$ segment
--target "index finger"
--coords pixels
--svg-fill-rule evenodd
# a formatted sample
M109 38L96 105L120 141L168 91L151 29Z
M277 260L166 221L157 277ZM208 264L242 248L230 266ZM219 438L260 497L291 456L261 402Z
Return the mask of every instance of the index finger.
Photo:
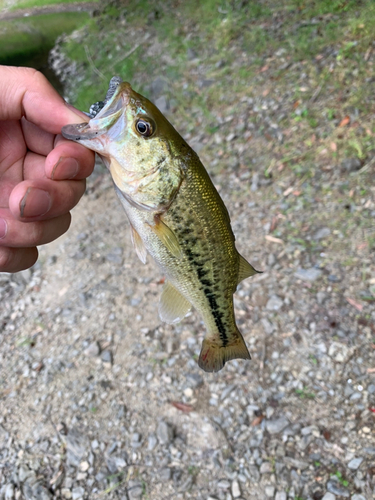
M68 105L41 73L36 70L29 68L5 66L0 66L0 120L19 120L24 116L29 121L35 124L51 133L56 134L61 133L61 127L70 123L81 123L89 120L84 114Z

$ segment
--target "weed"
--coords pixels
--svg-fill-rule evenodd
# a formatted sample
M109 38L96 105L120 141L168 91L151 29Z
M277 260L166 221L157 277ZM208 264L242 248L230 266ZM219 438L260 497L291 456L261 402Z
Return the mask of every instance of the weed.
M349 484L349 482L345 479L340 471L336 471L335 473L331 474L331 478L332 476L336 476L339 482L345 487L347 487Z
M313 399L315 398L315 394L311 392L310 393L306 387L302 388L304 389L296 389L295 391L298 396L302 399Z

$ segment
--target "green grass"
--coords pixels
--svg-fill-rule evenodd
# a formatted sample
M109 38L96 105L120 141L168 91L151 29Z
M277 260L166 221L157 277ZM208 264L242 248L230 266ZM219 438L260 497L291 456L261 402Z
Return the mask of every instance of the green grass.
M36 7L42 7L54 5L59 4L84 3L93 2L97 2L100 0L22 0L13 2L9 10L14 11L21 9L31 8ZM4 4L2 8L6 5L6 2L1 2Z
M89 20L89 14L84 12L67 12L69 13L50 14L46 14L13 20L0 21L0 64L10 64L14 65L21 64L26 60L35 57L41 52L48 52L53 46L57 37L63 33L69 33L85 23Z

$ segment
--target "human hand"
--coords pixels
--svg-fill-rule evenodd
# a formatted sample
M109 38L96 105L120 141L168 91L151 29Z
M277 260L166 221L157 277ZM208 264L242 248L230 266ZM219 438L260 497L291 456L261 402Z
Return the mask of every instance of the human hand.
M53 241L67 231L71 220L70 211L78 202L85 190L85 178L92 173L94 165L94 153L79 144L64 139L60 134L62 126L72 123L81 123L88 120L85 115L67 104L58 94L42 74L30 68L23 68L0 66L0 272L16 272L32 266L38 258L37 246Z

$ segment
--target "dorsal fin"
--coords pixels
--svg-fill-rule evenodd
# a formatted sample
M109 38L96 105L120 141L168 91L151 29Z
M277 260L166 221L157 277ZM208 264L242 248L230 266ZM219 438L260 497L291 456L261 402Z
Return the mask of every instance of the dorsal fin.
M175 323L180 321L184 318L191 308L190 302L186 299L182 295L170 282L166 281L163 288L162 294L160 298L159 305L159 315L161 320L169 324Z
M245 279L258 273L262 273L259 271L255 270L251 264L245 260L246 259L239 254L239 268L238 279L237 284L238 284Z

